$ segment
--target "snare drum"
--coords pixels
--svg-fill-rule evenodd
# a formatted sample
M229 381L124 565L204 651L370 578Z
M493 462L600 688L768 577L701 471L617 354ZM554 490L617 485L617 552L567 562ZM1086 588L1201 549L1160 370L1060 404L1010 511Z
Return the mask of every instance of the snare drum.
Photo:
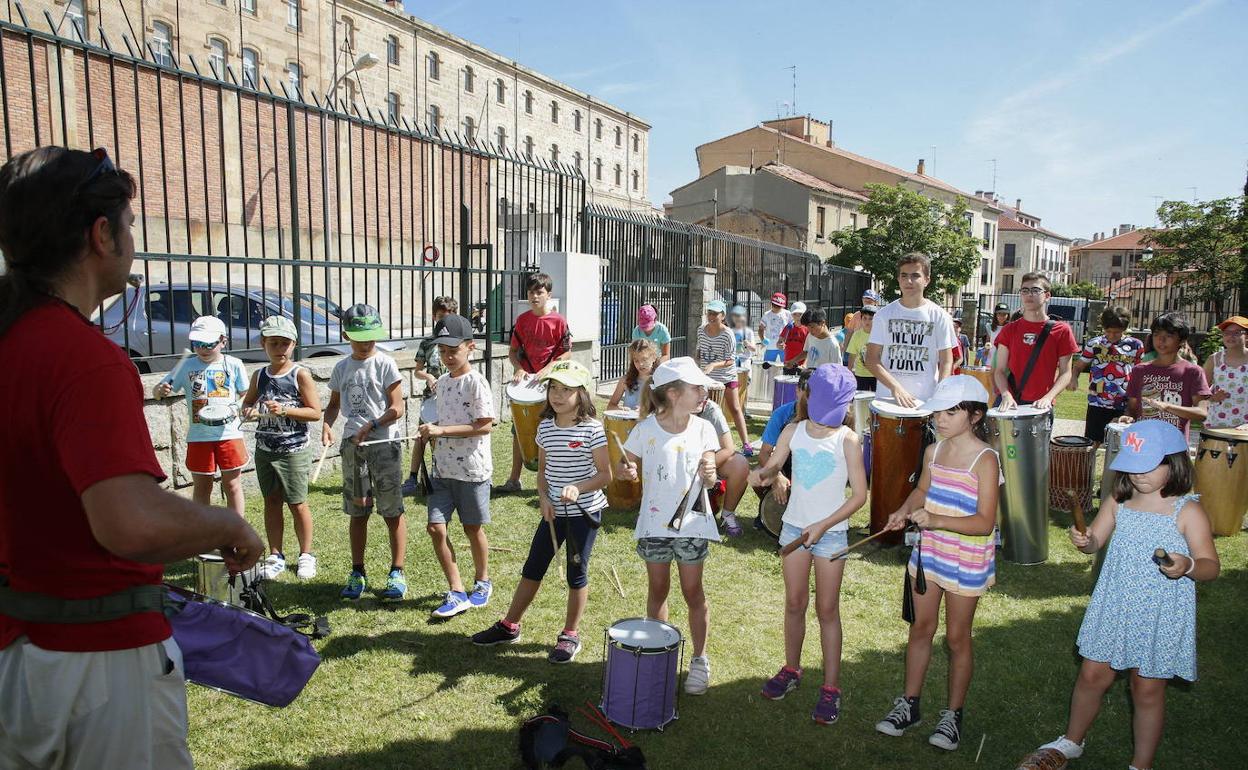
M668 623L653 619L631 618L618 621L604 632L604 660L603 691L600 708L610 722L632 729L660 729L677 717L676 699L678 674L683 664L683 640L678 629Z
M889 516L900 508L917 484L921 469L919 465L930 411L920 408L913 409L900 406L892 399L876 399L870 402L872 447L870 514L870 530L873 534L882 530ZM886 542L901 543L902 531L882 537Z
M748 401L754 401L766 403L770 403L774 396L774 380L776 375L780 373L779 367L764 363L762 360L754 360L751 365L752 371L750 379L750 389L748 395Z
M1000 508L1001 514L1002 556L1005 560L1024 565L1043 563L1048 557L1048 500L1050 413L1030 406L1019 406L1010 410L992 409L988 412L989 432L1000 459L1005 480Z
M639 418L638 411L626 409L618 409L605 412L603 423L605 431L609 434L608 449L612 471L617 468L622 457L620 448L624 445L633 428L637 425ZM640 504L642 489L641 479L630 481L613 478L606 488L606 497L611 508L617 510L635 510Z
M726 388L725 384L716 382L706 387L708 394L708 401L713 402L723 410Z
M1101 502L1112 496L1113 487L1116 481L1117 471L1112 470L1111 466L1120 450L1124 433L1129 426L1123 423L1111 422L1106 427L1104 442L1105 453L1102 468L1102 473L1100 481L1100 496Z
M1201 495L1201 503L1209 518L1214 536L1228 536L1237 534L1241 529L1248 502L1248 430L1206 428L1201 431L1196 463L1194 491Z
M546 402L546 385L534 378L526 378L517 383L509 384L505 390L511 405L513 425L525 466L531 470L536 470L538 466L538 448L536 442L537 431Z
M992 370L990 367L968 366L963 365L960 369L962 373L973 377L981 383L989 394L993 394L995 390L992 375Z
M772 404L773 411L783 405L796 400L799 377L795 375L780 375L775 377Z
M765 530L777 539L782 529L782 521L787 505L777 501L773 489L767 488L760 500L758 516Z
M437 400L435 396L428 396L423 399L420 411L420 423L436 424L438 420Z
M239 414L237 404L211 403L200 408L196 413L196 421L202 424L215 427L225 426L238 420Z
M1094 442L1082 436L1066 435L1052 438L1050 444L1049 504L1051 508L1064 511L1072 511L1076 501L1085 513L1089 512L1092 502L1092 485L1096 450Z

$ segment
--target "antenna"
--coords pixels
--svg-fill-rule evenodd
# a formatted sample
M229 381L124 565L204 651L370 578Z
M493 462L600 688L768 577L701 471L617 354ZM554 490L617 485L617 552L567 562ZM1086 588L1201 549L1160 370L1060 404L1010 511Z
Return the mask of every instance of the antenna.
M1153 215L1154 226L1158 225L1158 216L1157 212L1160 206L1160 201L1164 200L1164 196L1156 195L1149 196L1154 200Z
M998 160L995 158L985 161L992 163L993 167L992 181L992 185L991 189L995 194L997 185L997 178Z
M791 70L792 80L792 98L790 104L790 115L797 115L796 108L796 91L797 87L796 78L797 65L792 65L783 69Z
M1197 187L1193 186L1186 188L1192 190L1192 202L1195 203L1197 202Z
M931 144L930 148L931 174L934 175L935 169L935 162L936 146Z

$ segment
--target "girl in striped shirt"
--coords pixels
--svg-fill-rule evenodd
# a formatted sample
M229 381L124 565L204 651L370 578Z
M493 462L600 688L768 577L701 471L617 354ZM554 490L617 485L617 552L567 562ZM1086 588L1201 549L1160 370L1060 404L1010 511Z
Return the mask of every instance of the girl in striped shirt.
M1001 477L998 457L987 443L987 390L970 375L957 375L942 380L923 408L930 409L940 439L926 451L922 476L916 489L888 520L887 529L902 529L908 520L921 527L921 540L908 565L912 588L920 563L928 584L925 594L914 590L914 615L907 647L904 695L896 699L892 710L875 726L879 732L897 737L920 721L919 700L937 626L941 598L945 600L947 645L949 649L948 704L928 742L947 751L957 749L962 725L962 709L973 671L972 624L979 597L995 582L994 534Z

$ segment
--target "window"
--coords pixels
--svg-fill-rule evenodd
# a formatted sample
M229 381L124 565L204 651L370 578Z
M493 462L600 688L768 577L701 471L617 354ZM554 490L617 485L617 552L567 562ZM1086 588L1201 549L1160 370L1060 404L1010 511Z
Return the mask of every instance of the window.
M986 258L981 261L981 267L980 284L986 284L990 281L991 275L991 259Z
M527 159L531 160L533 156L534 144L532 136L526 135L524 142L524 155Z
M639 141L639 135L635 133L632 136L632 150L634 153L638 153L640 144Z
M821 238L825 235L826 209L822 205L816 208L816 233L817 237Z
M504 81L501 77L495 80L496 102L501 105L506 104L506 86Z
M1038 266L1040 259L1040 255L1041 247L1038 245L1036 245L1034 251L1034 263Z
M297 93L302 86L301 80L302 76L301 68L299 64L295 62L288 62L286 68L289 86L294 93Z
M1013 293L1014 289L1014 274L1007 274L1002 277L1002 293Z
M495 143L498 150L502 151L506 149L506 132L505 128L500 126L495 130Z
M388 92L386 99L388 119L398 124L400 114L400 103L398 93L394 92Z
M154 290L148 292L149 310L149 317L154 321L172 321L190 324L199 314L197 305L202 304L202 293L188 290Z
M88 34L87 20L84 10L84 0L69 0L65 12L66 20L72 25L72 37L84 42L87 40Z
M296 30L301 29L301 23L300 0L287 0L287 27Z
M614 167L614 185L618 187L622 185L622 170L620 165L616 164Z
M247 87L256 88L258 83L258 53L254 49L248 48L242 48L243 85Z
M219 79L224 79L226 70L226 61L228 57L228 47L226 42L219 38L211 38L209 41L209 64L214 75Z
M595 177L596 181L602 181L602 168L603 164L601 158L596 158L594 162L595 173Z
M574 123L574 131L579 133L582 129L582 114L579 109L574 111L573 117Z
M1008 268L1012 268L1016 267L1016 244L1008 243L1004 245L1003 267Z
M399 53L399 42L397 36L393 35L389 35L386 39L386 44L387 60L390 65L398 66L400 64Z
M858 216L856 212L852 212L849 216L849 222L850 220L849 229L854 232L857 228L858 220Z
M983 229L983 234L984 248L991 248L993 244L992 241L992 225L988 222L984 222Z
M430 104L427 110L427 125L429 129L436 132L441 130L441 115L440 108L435 104Z
M616 147L622 147L622 129L617 126L614 130L614 138Z
M965 213L966 223L966 228L965 233L969 236L973 237L974 231L973 225L974 223L974 215L970 212Z
M474 69L470 66L466 66L463 71L463 88L466 93L474 93L475 75Z
M427 78L435 81L440 79L440 56L435 52L431 51L427 57Z
M552 100L551 105L551 122L555 124L559 123L559 106L557 101Z
M344 37L346 46L351 50L355 50L355 28L353 20L348 17L343 17L342 22L344 29Z
M243 11L254 14L256 10L256 0L242 0L241 6Z
M172 29L169 24L159 21L153 21L153 33L151 47L155 63L171 67L173 63L171 49Z
M556 144L551 144L550 155L551 162L556 164L559 162L560 156L559 146Z
M583 158L581 153L578 151L574 153L573 159L573 163L578 172L581 171Z
M602 132L603 124L601 119L595 119L595 139L601 140L602 136Z
M524 109L526 113L531 115L533 112L533 95L531 91L527 90L524 93Z
M464 140L469 143L475 142L476 134L476 127L474 119L470 116L466 116L462 122Z
M635 170L632 173L632 188L635 192L639 190L639 182L640 176L639 171Z

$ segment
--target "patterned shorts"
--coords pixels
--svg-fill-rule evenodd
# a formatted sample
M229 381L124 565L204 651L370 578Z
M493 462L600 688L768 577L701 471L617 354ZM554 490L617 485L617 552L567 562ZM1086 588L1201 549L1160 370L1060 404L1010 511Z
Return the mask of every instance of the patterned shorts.
M694 565L704 563L709 553L709 540L704 538L682 537L669 538L655 537L645 537L638 540L636 550L639 556L648 563L661 564L668 564L674 559L680 564Z
M375 510L382 517L390 518L402 515L404 511L401 490L404 473L402 465L402 447L396 442L360 447L348 440L343 442L341 446L343 509L349 516L367 516ZM367 505L359 506L354 501L360 498L372 498Z

